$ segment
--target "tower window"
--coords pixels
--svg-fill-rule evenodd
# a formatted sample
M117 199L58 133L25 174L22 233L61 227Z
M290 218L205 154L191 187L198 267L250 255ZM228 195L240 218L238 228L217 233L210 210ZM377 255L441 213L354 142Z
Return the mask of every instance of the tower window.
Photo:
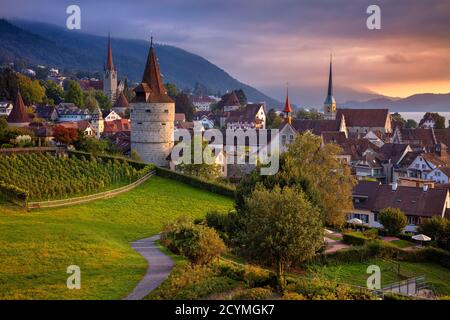
M164 110L165 113L169 113L168 112L167 108L166 110Z
M141 125L142 125L142 122L139 122L136 124Z
M150 109L146 109L145 112L150 113L151 113L151 110Z
M161 123L161 125L165 126L167 124L165 123Z

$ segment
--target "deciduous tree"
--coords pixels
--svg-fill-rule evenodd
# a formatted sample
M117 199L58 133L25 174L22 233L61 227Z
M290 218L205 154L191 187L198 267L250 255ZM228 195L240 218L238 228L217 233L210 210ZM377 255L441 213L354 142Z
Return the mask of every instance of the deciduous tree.
M389 207L382 210L378 213L378 221L382 224L388 235L395 236L401 233L407 224L407 219L405 215L401 210L397 208L393 208Z

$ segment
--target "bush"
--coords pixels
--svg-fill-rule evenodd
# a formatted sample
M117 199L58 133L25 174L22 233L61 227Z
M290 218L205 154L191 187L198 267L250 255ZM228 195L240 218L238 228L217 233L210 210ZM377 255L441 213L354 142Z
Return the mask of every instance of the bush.
M364 245L370 241L370 239L366 237L361 233L354 232L352 233L344 233L343 236L343 242L350 245L355 245L360 246Z
M404 213L400 209L396 208L385 208L379 212L378 217L379 222L382 224L388 235L395 236L401 233L407 224L407 219Z
M268 271L252 265L247 265L244 272L244 280L246 284L250 287L261 287L270 286L275 288L277 283L275 274Z
M206 226L193 224L187 217L180 217L176 221L165 226L161 239L162 243L173 252L177 254L181 254L185 256L192 262L196 264L207 264L222 253L225 249L225 245L215 230Z
M424 220L418 229L418 232L430 236L436 243L440 248L448 250L450 245L450 221L446 218L438 216L434 216Z
M371 239L376 239L378 238L378 234L379 230L375 228L369 228L362 232L365 237Z
M199 188L215 193L229 197L234 197L234 189L228 186L213 182L209 181L206 181L196 177L185 175L160 167L156 167L156 171L157 175L185 183L197 188Z
M265 300L270 298L273 294L272 290L267 288L250 288L252 289L247 289L240 292L232 296L232 300Z

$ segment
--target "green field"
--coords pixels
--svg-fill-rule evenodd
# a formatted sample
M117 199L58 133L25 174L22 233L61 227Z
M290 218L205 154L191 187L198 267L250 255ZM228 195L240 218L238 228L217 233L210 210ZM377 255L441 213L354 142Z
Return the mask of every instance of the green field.
M69 207L24 212L16 207L0 201L0 299L121 299L130 292L144 274L146 269L146 261L130 247L130 242L158 233L164 223L180 215L187 215L191 217L201 217L209 210L226 210L232 207L232 199L200 190L181 183L159 177L153 177L141 186L129 192L110 199ZM67 269L68 265L78 265L81 269L81 290L66 289Z
M397 264L392 263L384 260L372 260L374 261L336 264L324 266L312 266L310 270L310 274L332 280L338 282L361 286L366 286L367 278L371 275L366 273L368 265L378 265L381 270L381 281L383 286L409 278L419 276L425 275L427 282L433 285L439 295L450 295L450 270L437 264L431 263L400 262L400 277L397 272Z

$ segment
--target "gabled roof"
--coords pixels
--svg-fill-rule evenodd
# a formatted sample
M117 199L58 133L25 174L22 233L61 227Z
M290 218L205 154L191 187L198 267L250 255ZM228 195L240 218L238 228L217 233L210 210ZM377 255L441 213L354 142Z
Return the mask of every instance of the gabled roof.
M339 131L323 131L321 135L323 143L325 144L330 143L342 144L346 142L344 141L347 141L347 136L346 138L345 132Z
M391 160L391 163L395 164L399 161L406 150L409 146L408 144L402 144L386 143L382 146L381 146L379 150L377 151L378 157L381 160Z
M241 105L237 96L235 92L236 91L232 91L224 96L223 106L239 106Z
M346 109L338 108L337 111L336 118L341 120L342 114L345 118L345 122L348 127L385 127L387 119L389 119L390 115L388 109Z
M261 104L247 104L244 108L237 110L226 112L225 115L227 117L226 122L228 123L239 122L243 123L244 122L250 123L255 121L256 116L259 110L265 107Z
M56 112L56 108L54 106L44 105L38 105L36 108L36 116L39 118L46 119L50 119L51 116L53 112Z
M116 119L118 120L109 121L105 121L104 126L104 134L113 134L119 132L123 132L130 131L131 129L131 125L128 119Z
M426 192L420 187L397 186L397 190L392 190L392 186L379 184L374 182L360 182L353 190L353 196L360 196L367 197L367 201L354 204L355 208L378 212L383 209L389 207L398 208L408 215L420 216L424 216L428 217L436 215L442 215L446 202L448 191L446 188L429 188Z
M20 92L18 92L16 96L15 102L13 108L11 112L7 118L7 122L10 123L26 123L30 122L30 118L29 117L25 106L22 98Z
M346 154L351 156L352 160L361 160L365 159L364 154L369 148L375 152L379 151L379 147L372 143L368 140L364 139L348 139L343 142L339 144L343 149L343 154Z

